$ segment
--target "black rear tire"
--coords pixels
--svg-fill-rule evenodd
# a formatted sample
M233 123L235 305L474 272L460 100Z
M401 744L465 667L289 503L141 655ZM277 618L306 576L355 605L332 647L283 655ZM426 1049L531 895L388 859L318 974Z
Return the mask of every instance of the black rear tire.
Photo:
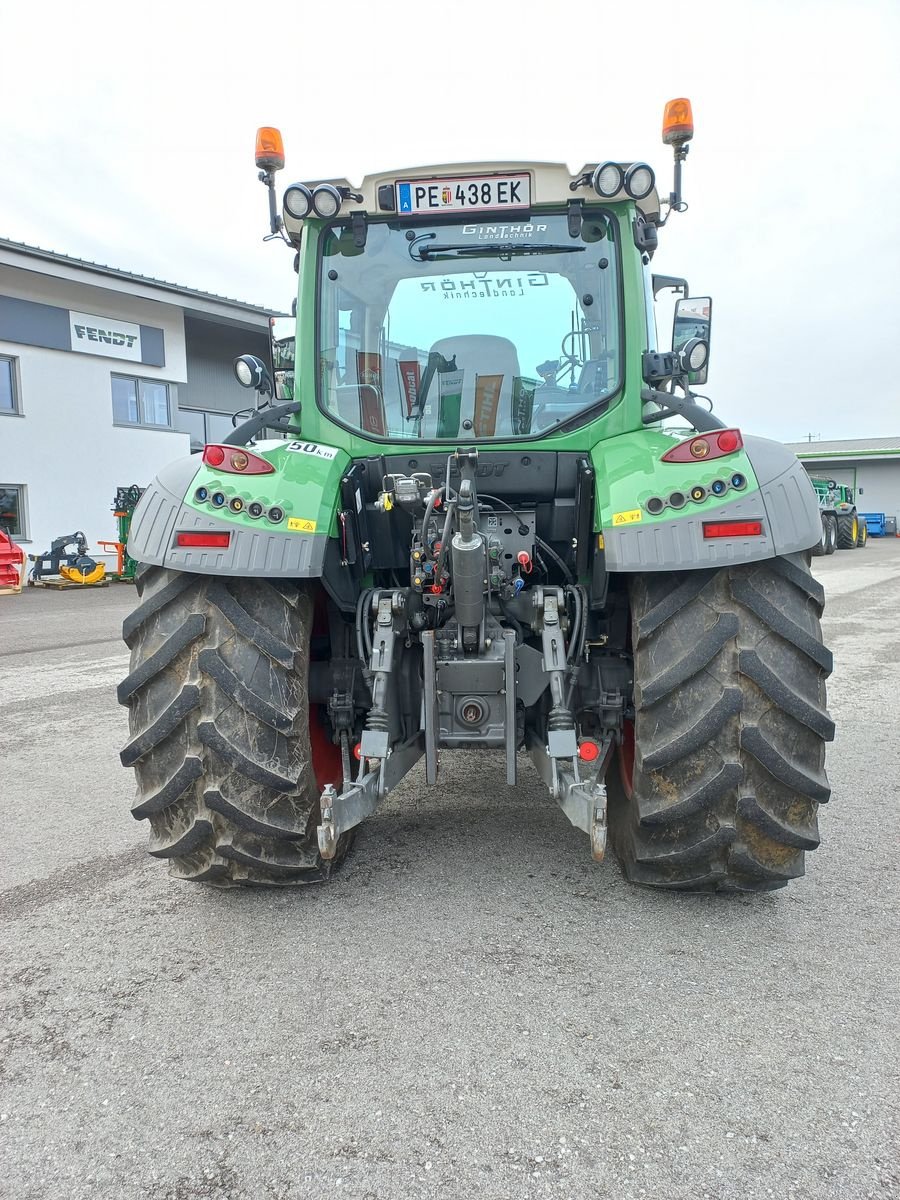
M119 700L129 708L130 740L120 756L124 765L135 767L138 788L133 815L150 823L149 853L169 860L170 875L221 886L299 884L326 878L332 864L320 859L316 834L322 776L335 768L330 745L311 728L307 687L314 600L310 587L289 582L199 576L142 565L135 580L141 604L124 622L123 635L131 651L131 671L119 688ZM320 778L317 782L312 754L317 745ZM346 838L334 863L347 850Z
M828 529L825 516L821 516L821 536L819 541L810 550L811 555L815 557L824 556L828 553Z
M856 548L859 530L859 521L856 513L837 515L837 549L846 550Z
M624 797L610 808L611 834L629 880L653 886L698 891L765 891L779 888L804 871L804 852L818 846L817 809L830 795L824 768L825 744L835 730L826 710L825 679L833 667L831 655L822 644L819 620L823 606L823 589L810 574L806 555L792 556L722 569L634 576L631 586L635 720L625 740ZM633 760L627 753L633 731Z
M865 519L860 519L856 547L859 548L866 548L868 537L867 525Z
M830 555L834 554L837 548L837 524L836 519L833 515L828 515L822 519L826 522L827 534L826 554Z

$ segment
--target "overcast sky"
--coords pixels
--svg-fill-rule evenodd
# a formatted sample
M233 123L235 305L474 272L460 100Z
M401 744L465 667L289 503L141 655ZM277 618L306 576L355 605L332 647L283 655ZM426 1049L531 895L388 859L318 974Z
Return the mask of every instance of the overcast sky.
M900 435L900 390L896 381L900 328L900 238L896 212L900 190L900 4L895 0L745 2L539 3L457 0L453 3L375 4L368 0L280 5L70 3L7 5L0 87L0 236L275 307L289 307L294 283L290 253L281 243L265 243L267 202L252 162L256 126L278 124L284 133L288 164L278 183L419 165L496 158L569 162L645 159L656 168L661 193L671 185L671 152L659 142L664 100L686 94L693 102L696 132L685 174L686 212L663 229L654 270L688 277L694 293L714 296L709 393L720 416L751 431L787 439Z

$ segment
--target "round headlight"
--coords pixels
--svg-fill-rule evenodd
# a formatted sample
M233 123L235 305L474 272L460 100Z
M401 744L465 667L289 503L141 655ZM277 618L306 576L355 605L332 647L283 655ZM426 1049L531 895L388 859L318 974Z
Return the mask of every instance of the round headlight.
M245 357L238 357L234 363L234 372L238 382L245 387L251 387L254 383L254 374L251 365Z
M624 176L622 168L615 162L605 162L596 168L592 177L592 185L599 196L606 198L610 198L616 195L623 188Z
M655 184L655 177L653 171L646 163L635 163L630 166L625 174L625 189L629 196L636 200L641 200L647 197L653 189Z
M308 216L313 207L313 199L311 191L302 184L294 184L287 188L284 194L283 201L284 208L290 216L296 219L302 219Z
M693 372L700 371L706 364L709 352L709 345L701 339L693 339L686 345L683 356L688 369Z
M312 201L315 212L320 218L327 219L333 218L339 212L342 202L342 197L337 188L329 184L324 184L316 187L312 194Z

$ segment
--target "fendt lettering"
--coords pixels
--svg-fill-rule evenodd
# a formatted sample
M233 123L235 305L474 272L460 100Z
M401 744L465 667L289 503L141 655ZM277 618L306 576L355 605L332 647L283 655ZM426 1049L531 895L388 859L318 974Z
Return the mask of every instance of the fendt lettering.
M82 340L86 339L93 342L100 342L111 345L124 347L131 349L137 340L137 336L121 332L76 324L74 326L77 337Z
M279 212L274 181L285 160L281 134L260 129L255 161L268 194L270 239L288 243L299 277L292 328L272 331L270 362L248 353L234 360L234 376L256 399L250 413L224 441L170 464L144 493L132 520L128 551L138 562L139 605L124 625L132 666L119 691L131 728L121 759L138 777L134 816L150 822L150 853L167 859L174 877L221 886L279 886L323 881L344 857L357 828L418 762L424 786L436 785L447 754L460 748L493 751L498 779L516 787L525 752L554 805L585 835L595 861L613 846L628 880L649 886L703 892L765 892L803 874L805 853L818 845L817 808L829 795L824 749L834 732L824 693L832 659L821 638L822 589L809 572L810 550L861 537L853 499L827 486L821 509L805 470L783 446L724 424L697 393L708 381L712 304L678 277L651 274L660 234L673 213L684 211L681 175L694 129L690 103L676 98L665 109L662 140L674 150L674 185L661 196L649 164L600 158L574 173L560 163L477 163L288 185ZM671 342L657 335L654 296L668 289L677 295Z

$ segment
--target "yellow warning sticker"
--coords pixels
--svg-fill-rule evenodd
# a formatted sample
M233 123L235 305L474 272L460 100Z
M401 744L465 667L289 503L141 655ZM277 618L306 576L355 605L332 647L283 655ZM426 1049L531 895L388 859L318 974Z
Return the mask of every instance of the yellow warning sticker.
M640 522L642 519L642 510L638 508L636 509L624 511L613 514L612 522L613 526L617 526Z
M312 533L316 531L317 524L315 520L302 519L298 518L289 518L287 522L288 530L308 533Z

